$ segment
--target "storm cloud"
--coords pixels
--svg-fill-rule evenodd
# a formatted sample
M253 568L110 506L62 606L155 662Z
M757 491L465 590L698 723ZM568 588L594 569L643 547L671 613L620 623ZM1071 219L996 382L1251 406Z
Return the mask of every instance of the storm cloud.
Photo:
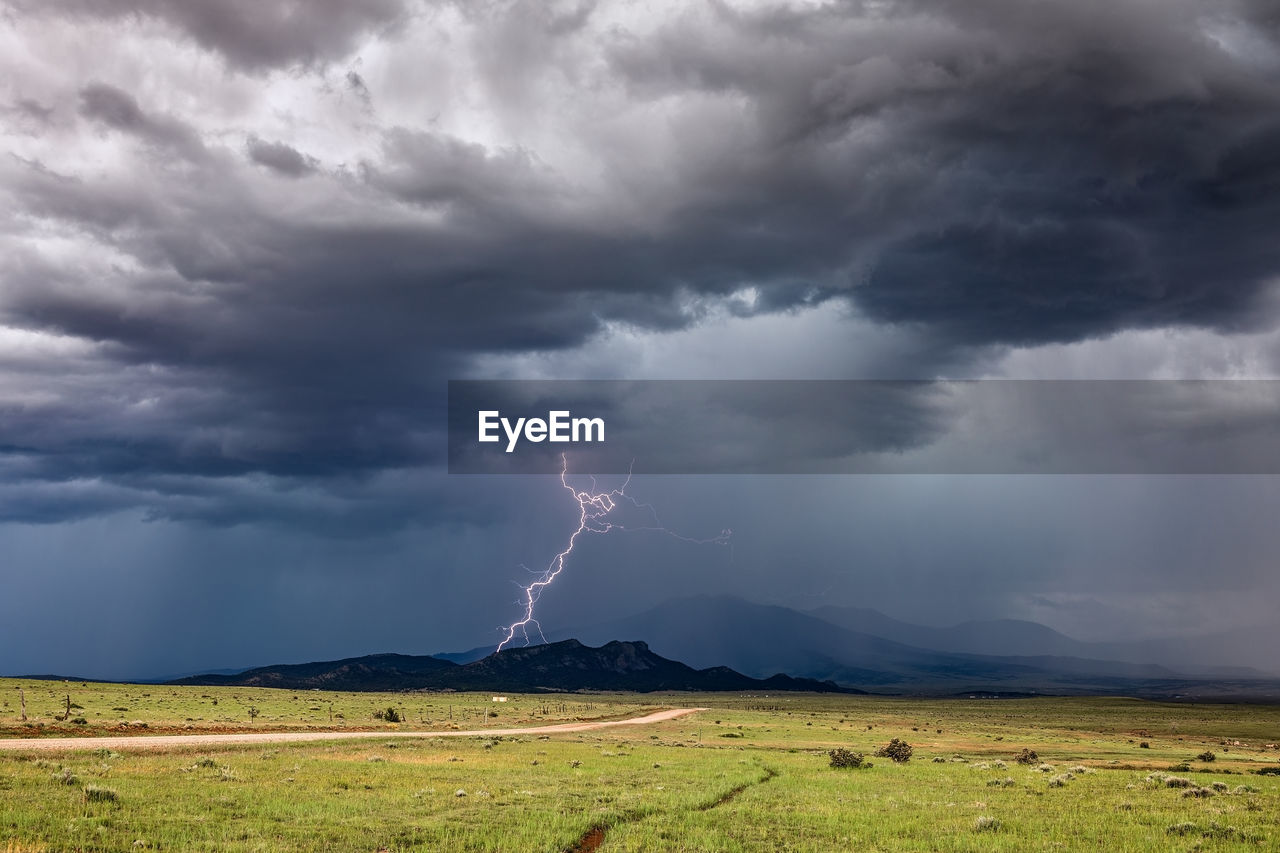
M646 20L609 5L403 5L385 0L305 10L292 4L68 2L11 6L9 41L68 53L103 31L121 37L114 71L36 65L25 50L7 59L11 109L39 103L44 129L8 137L6 257L0 311L7 329L93 351L58 376L68 386L79 368L88 393L45 392L4 419L0 444L23 449L31 477L156 471L175 474L305 476L436 463L440 382L487 353L570 350L617 326L659 331L696 327L717 304L747 317L843 300L868 319L902 326L961 361L988 347L1077 341L1133 328L1197 326L1232 331L1273 325L1266 301L1280 264L1274 237L1280 176L1276 29L1265 4L986 2L681 7ZM406 85L398 74L426 44L448 44L436 70L444 80L466 80L461 93ZM190 49L220 56L228 70L211 75L189 64ZM38 377L11 367L12 398ZM160 57L148 63L130 49L143 43ZM101 406L97 393L132 405Z
M1104 374L1149 375L1136 349L1163 334L1195 337L1205 365L1242 340L1260 352L1218 373L1273 376L1280 357L1274 334L1280 319L1280 27L1273 4L1259 0L1004 0L698 3L528 2L148 0L0 0L0 502L0 521L53 525L121 513L182 524L279 524L309 535L372 536L414 525L450 530L490 517L495 505L479 486L445 485L445 385L452 378L970 377L1022 370L1049 376L1087 350Z

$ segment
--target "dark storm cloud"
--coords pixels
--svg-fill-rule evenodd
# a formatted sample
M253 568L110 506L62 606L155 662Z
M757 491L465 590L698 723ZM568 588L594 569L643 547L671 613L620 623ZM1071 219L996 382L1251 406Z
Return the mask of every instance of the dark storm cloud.
M922 324L958 343L1072 341L1125 328L1187 324L1236 329L1254 324L1258 296L1280 267L1273 226L1280 216L1280 195L1267 191L1280 174L1280 147L1275 146L1280 89L1274 70L1213 40L1204 32L1208 18L1225 15L1251 32L1262 31L1261 4L987 2L916 3L831 5L807 12L736 13L721 5L710 19L674 22L655 39L618 44L613 59L640 97L668 97L694 89L743 99L758 116L758 144L714 199L721 205L739 185L735 225L758 219L767 235L809 234L806 247L832 267L855 262L859 271L838 284L872 318ZM694 229L716 222L706 210L691 213Z
M741 12L717 3L683 10L648 31L608 21L608 3L541 10L538 3L469 5L448 43L483 109L451 124L433 117L451 104L392 97L396 75L362 66L334 72L370 103L337 132L279 105L333 89L320 64L347 57L364 38L412 23L399 2L273 3L60 0L18 5L35 40L50 22L159 20L241 70L295 67L271 101L233 80L207 96L175 70L171 88L136 72L47 84L38 101L75 125L47 129L49 147L102 144L92 160L59 163L51 152L27 151L0 166L12 235L3 259L0 324L30 333L89 342L95 350L47 380L34 363L9 368L24 393L4 409L0 437L27 483L63 483L80 476L116 485L131 477L243 478L254 474L314 483L441 462L444 379L466 373L478 355L573 349L611 326L664 331L696 327L712 303L746 316L848 298L870 317L910 329L953 357L995 344L1077 340L1126 328L1183 324L1234 330L1260 321L1259 298L1280 267L1273 230L1280 213L1275 24L1265 4L1014 2L847 4ZM164 479L129 496L193 518L217 503L185 501ZM477 141L466 129L514 125L510 142ZM540 50L514 50L526 33ZM52 232L75 248L42 242Z
M204 150L194 130L183 122L167 117L157 117L144 112L132 96L118 88L101 83L93 83L80 91L81 104L80 112L84 117L125 133L131 134L157 145L171 147L188 156L199 156Z
M409 5L401 0L310 0L304 4L288 0L9 0L24 14L127 20L150 18L166 23L205 48L222 54L231 64L253 70L297 64L308 64L345 56L366 34L393 30L404 21Z
M247 148L250 159L260 165L286 176L300 177L315 171L316 165L314 159L306 156L287 144L279 142L269 142L253 137L248 141Z

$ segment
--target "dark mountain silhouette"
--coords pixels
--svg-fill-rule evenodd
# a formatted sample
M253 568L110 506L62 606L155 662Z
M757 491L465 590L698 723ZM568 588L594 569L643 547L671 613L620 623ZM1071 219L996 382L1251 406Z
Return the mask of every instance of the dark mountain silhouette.
M381 654L335 661L261 667L235 675L206 675L179 679L171 683L339 690L403 690L422 689L497 692L521 692L597 690L646 692L659 691L775 691L853 692L829 682L778 675L762 679L752 678L722 666L697 669L653 653L646 643L610 641L595 649L573 639L543 645L506 649L474 662L459 664L436 657Z
M416 656L397 654L376 654L333 661L278 665L253 668L237 674L208 674L184 677L170 682L177 684L225 685L306 689L383 691L435 687L458 666L430 656Z
M459 667L480 683L499 685L518 685L523 689L575 690L582 689L653 691L666 690L697 691L732 691L753 690L833 692L840 689L831 683L776 674L763 678L751 678L724 666L697 669L654 653L644 641L621 642L612 640L597 648L584 645L574 638L550 644L506 649L482 659Z

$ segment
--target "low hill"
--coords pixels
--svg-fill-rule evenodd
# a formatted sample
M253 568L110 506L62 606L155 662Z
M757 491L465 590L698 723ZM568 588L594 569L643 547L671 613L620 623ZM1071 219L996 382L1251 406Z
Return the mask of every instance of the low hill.
M599 647L589 647L574 639L543 645L507 649L463 665L436 657L383 654L333 661L260 667L234 675L203 675L179 679L170 683L361 691L412 690L449 690L495 692L568 692L586 690L647 692L660 691L776 691L852 692L826 681L777 675L755 679L722 666L697 669L654 653L645 642L610 641Z

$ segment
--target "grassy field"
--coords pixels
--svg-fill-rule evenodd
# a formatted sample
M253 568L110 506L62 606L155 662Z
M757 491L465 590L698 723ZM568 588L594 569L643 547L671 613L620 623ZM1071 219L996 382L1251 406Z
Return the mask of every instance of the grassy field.
M0 736L322 729L364 730L465 729L635 716L659 707L708 707L707 712L654 726L543 736L372 740L155 752L86 750L62 754L0 753L0 850L453 850L560 851L583 847L608 851L1051 850L1280 849L1280 776L1255 772L1279 766L1280 708L1156 703L1121 699L935 700L797 695L674 695L514 696L505 704L467 694L350 694L218 688L1 681ZM867 755L871 768L832 769L826 753L837 746ZM894 737L911 743L915 752L904 764L871 755ZM392 725L372 716L390 707L405 721ZM1032 765L1013 760L1025 748L1039 754ZM26 698L28 720L20 720L19 687Z

